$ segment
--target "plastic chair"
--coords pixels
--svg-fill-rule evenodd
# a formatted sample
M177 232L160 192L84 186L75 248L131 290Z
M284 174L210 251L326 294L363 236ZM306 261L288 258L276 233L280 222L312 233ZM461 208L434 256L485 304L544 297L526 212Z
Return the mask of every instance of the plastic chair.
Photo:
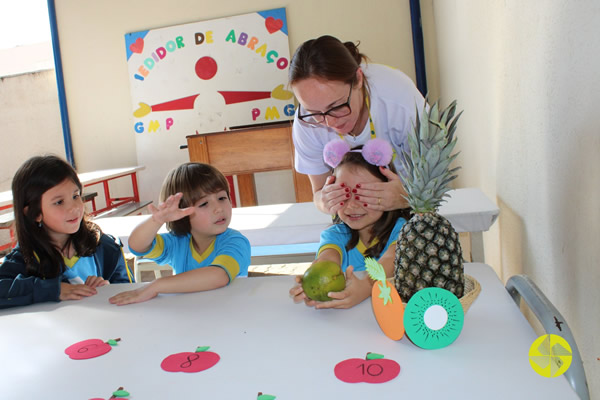
M570 366L564 374L570 384L579 397L583 400L589 400L590 396L583 364L576 342L566 321L561 314L537 286L527 275L513 275L506 283L506 289L519 308L521 298L523 298L528 306L534 313L548 334L554 334L560 336L568 342L571 348L572 354L572 361ZM556 321L564 321L559 330Z
M159 265L151 260L136 256L134 261L135 281L136 283L142 282L141 275L142 271L152 271L154 274L154 279L162 278L162 273L163 271L172 273L172 267L168 265Z

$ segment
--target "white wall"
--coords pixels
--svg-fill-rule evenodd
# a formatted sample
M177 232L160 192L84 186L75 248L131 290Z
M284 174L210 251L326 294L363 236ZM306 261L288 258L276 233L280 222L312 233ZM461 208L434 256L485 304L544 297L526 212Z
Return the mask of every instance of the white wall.
M56 0L56 9L65 80L67 102L69 110L75 159L79 172L137 164L135 141L131 127L133 122L124 41L124 33L251 12L272 8L286 7L291 53L305 40L325 34L333 34L343 40L361 40L361 48L373 61L397 67L414 77L414 66L408 1L384 0L373 2L353 1L351 7L346 0L330 0L326 2L316 0L294 1L257 0L250 3L238 0L217 2L205 0L179 0L167 3L161 0L108 0L97 2L74 0ZM293 201L293 186L288 184L292 176L284 171L257 178L258 200L263 204L286 200ZM161 183L169 168L150 165L140 175L140 195L147 200L156 200ZM176 148L159 149L173 166L188 159L187 151Z
M432 2L439 62L440 91L446 104L453 99L458 99L459 108L465 110L458 130L461 170L458 186L478 186L501 207L499 223L484 236L486 258L504 280L517 272L529 275L561 312L571 327L582 355L593 398L600 397L600 342L597 337L600 327L598 289L600 285L600 247L597 242L600 235L600 116L598 112L600 57L600 3L595 0L568 2L557 0L535 1L505 0L445 0Z

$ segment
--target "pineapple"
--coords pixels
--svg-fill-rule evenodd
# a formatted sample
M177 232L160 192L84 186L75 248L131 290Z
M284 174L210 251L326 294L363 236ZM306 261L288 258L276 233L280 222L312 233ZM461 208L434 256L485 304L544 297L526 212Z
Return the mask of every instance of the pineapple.
M408 302L415 292L426 287L439 287L449 290L459 298L464 294L464 271L461 248L458 235L447 219L437 213L438 208L449 190L448 184L456 177L455 173L460 167L449 169L450 164L458 154L451 154L456 143L454 134L460 113L455 118L456 100L445 109L440 111L437 102L428 111L424 108L420 115L418 111L416 121L409 133L408 140L410 153L404 152L402 159L405 168L400 174L404 182L408 200L413 216L403 227L398 237L395 258L395 286L404 302Z

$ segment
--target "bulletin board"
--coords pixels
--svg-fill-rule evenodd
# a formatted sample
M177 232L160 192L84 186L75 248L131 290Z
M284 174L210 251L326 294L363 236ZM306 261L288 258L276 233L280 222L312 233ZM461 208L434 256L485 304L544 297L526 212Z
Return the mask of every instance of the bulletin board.
M178 137L183 143L187 135L229 130L238 126L244 126L289 120L293 119L294 110L293 93L287 89L290 52L285 7L258 12L125 34L125 39L132 105L133 121L132 129L139 141L148 136L154 137L153 142L160 136Z
M134 32L125 34L125 43L132 107L126 111L133 116L129 132L135 136L137 161L146 168L139 178L140 197L146 200L157 200L161 184L168 171L181 163L189 161L186 136L192 135L228 131L238 127L249 127L267 123L292 121L295 109L292 93L287 87L290 54L285 7L240 15Z

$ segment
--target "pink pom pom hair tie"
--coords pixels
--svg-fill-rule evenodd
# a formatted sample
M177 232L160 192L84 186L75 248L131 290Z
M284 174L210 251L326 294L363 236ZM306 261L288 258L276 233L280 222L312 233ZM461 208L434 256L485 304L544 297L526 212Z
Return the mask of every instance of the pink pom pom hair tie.
M393 158L393 150L390 144L386 141L382 139L375 138L375 139L370 140L363 146L362 153L365 160L371 164L378 166L385 166L389 165Z
M372 165L381 166L387 166L392 161L393 155L393 150L390 144L386 140L376 138L370 140L360 149L351 150L350 145L345 141L341 139L334 139L327 143L323 151L324 162L333 168L337 167L346 153L350 151L362 153L363 158Z
M341 161L344 155L351 150L350 145L345 141L341 139L334 139L326 144L323 151L324 162L333 168L337 167Z

